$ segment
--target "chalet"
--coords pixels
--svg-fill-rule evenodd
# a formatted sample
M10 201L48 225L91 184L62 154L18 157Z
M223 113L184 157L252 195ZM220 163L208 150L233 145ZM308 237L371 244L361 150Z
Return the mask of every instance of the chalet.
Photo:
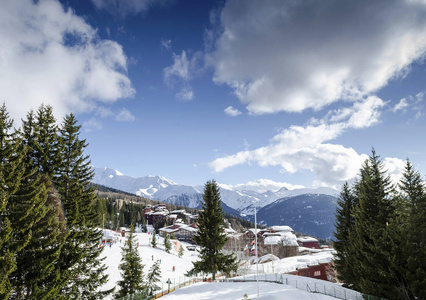
M297 241L300 247L311 248L317 249L321 249L321 246L320 248L319 244L318 240L312 237L308 237L304 236L306 237L299 237L298 236Z
M268 252L280 258L298 255L298 248L299 246L295 234L291 231L294 231L288 226L273 226L269 232L265 232L263 235L264 253Z
M198 219L198 215L193 215L189 213L188 213L184 210L175 210L170 212L169 218L173 225L174 222L175 223L181 222L180 223L192 224L196 223Z
M154 225L159 222L161 222L166 221L166 220L168 216L168 212L166 211L147 211L144 216L147 224Z
M197 228L195 224L191 225L188 225L180 223L175 223L175 224L159 229L159 230L162 235L167 234L169 235L169 237L173 234L178 241L183 241L193 243L193 238L197 232Z
M177 222L178 219L179 221L178 216L179 215L174 214L170 214L169 216L169 220L171 224L173 224Z

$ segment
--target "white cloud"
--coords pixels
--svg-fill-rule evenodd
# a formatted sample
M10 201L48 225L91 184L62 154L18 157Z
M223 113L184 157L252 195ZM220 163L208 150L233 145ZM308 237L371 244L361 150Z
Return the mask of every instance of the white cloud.
M162 0L106 0L91 0L96 7L98 9L107 11L115 16L119 15L121 17L125 17L128 15L134 15L148 11L152 6L159 4L163 4L167 2L167 1Z
M211 162L210 166L217 172L221 172L227 168L241 164L249 164L256 161L259 166L281 166L285 172L292 173L302 170L309 170L316 176L315 185L320 186L340 187L343 182L352 180L357 174L362 163L368 156L364 154L358 154L354 149L328 143L343 134L346 130L371 126L379 121L381 108L386 104L378 97L369 97L362 101L355 102L351 107L330 112L327 116L320 120L312 120L304 126L291 126L273 137L268 145L252 150L241 151L235 154L218 158Z
M357 100L372 94L387 84L392 79L406 75L412 62L424 57L426 46L426 3L392 0L379 2L366 0L344 2L332 0L318 1L260 1L256 2L232 0L226 2L220 16L220 36L214 40L214 48L208 55L208 61L215 69L214 82L228 84L237 96L250 112L258 114L282 111L299 112L309 108L317 110L331 103L341 100Z
M407 162L398 158L391 158L387 157L383 160L385 168L385 169L393 182L394 183L395 183L399 182L402 177L402 176L406 163Z
M199 73L201 69L200 65L202 58L201 52L196 52L191 55L187 55L187 51L182 51L182 54L178 55L173 52L173 64L163 70L165 82L171 86L177 81L181 84L181 91L175 95L176 97L184 100L192 100L196 97L190 84L190 80Z
M226 114L233 117L237 116L242 114L238 109L234 108L231 106L228 107L224 110L225 114Z
M88 132L95 130L99 130L102 129L102 123L98 120L94 118L91 118L90 120L83 122L82 126L85 131Z
M189 85L185 87L184 86L180 92L176 94L176 97L182 100L187 101L193 100L195 97L194 93Z
M393 111L396 112L400 110L405 110L405 107L406 109L408 105L407 100L406 98L403 98L394 106Z
M0 40L2 41L0 49L0 84L1 98L5 100L8 110L15 119L21 119L30 108L36 109L42 103L51 104L59 121L69 111L80 112L92 111L102 103L111 103L120 99L134 96L135 92L127 75L127 59L122 48L118 43L108 40L101 40L93 28L71 10L65 10L57 0L40 0L35 3L30 0L5 1L0 12Z
M119 113L116 115L115 119L118 121L127 122L131 122L135 120L135 116L128 110L124 108L122 109L121 109Z
M405 113L409 110L415 112L414 120L416 120L424 114L422 112L423 108L423 104L424 94L423 92L419 92L414 96L410 95L403 98L392 108L392 111L395 112L401 111Z
M166 49L169 50L171 49L171 40L162 40L161 42L161 46Z
M173 58L174 62L172 66L166 67L164 70L164 74L166 81L170 81L174 78L179 78L185 81L189 81L191 79L190 68L190 62L188 58L187 57L186 51L182 51L182 54L180 55L173 54Z

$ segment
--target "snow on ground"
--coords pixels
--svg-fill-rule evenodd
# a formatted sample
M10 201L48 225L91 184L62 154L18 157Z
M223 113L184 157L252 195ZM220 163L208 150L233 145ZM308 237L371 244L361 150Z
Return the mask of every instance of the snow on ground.
M265 263L261 263L258 265L259 273L274 273L283 274L295 271L298 269L322 263L329 263L333 260L334 250L326 250L319 253L315 253L310 255L306 255L289 257L277 260L273 260L269 262ZM243 274L240 275L251 274L256 274L256 264L251 264L245 271L242 267ZM259 259L262 261L262 258Z
M184 300L193 299L204 300L211 299L232 300L243 299L246 293L249 299L257 299L257 284L254 282L218 282L212 283L203 282L182 288L162 297L165 300ZM283 299L294 300L298 299L311 300L330 300L336 298L316 293L311 293L300 290L288 285L285 285L273 283L259 282L259 299L268 300L276 299L279 300Z
M271 262L259 264L259 277L260 299L284 299L293 300L300 299L317 300L336 299L329 296L307 292L309 285L309 291L317 290L322 294L323 290L328 295L341 294L346 296L348 292L340 286L330 282L292 275L280 275L308 265L330 261L332 257L332 252L327 251L317 254L277 259ZM176 249L172 249L170 255L164 251L163 238L157 235L157 248L152 248L150 242L153 234L143 233L135 233L136 239L139 244L138 250L142 258L144 276L156 260L161 260L161 281L158 285L166 290L168 286L167 281L171 282L170 289L190 279L183 275L193 267L192 262L198 260L198 252L186 250L187 243L182 243L185 250L183 256L179 259ZM257 299L257 286L255 282L224 282L210 283L204 282L178 289L167 295L164 299L222 299L243 299L245 293L251 299ZM107 245L103 252L104 262L108 267L109 280L101 289L108 289L117 286L117 282L122 279L118 267L121 262L121 248L125 241L125 237L120 237L117 242L111 246ZM257 265L253 264L242 268L240 274L247 280L253 280ZM261 282L263 280L276 281L278 275L285 284ZM346 299L358 299L355 297L350 297ZM268 275L263 273L276 273ZM111 295L109 299L114 299Z
M150 268L156 260L161 260L161 275L164 288L166 288L168 279L177 285L189 279L183 275L193 267L192 262L197 260L198 256L196 251L190 251L186 250L187 243L182 243L185 250L183 256L179 258L175 249L171 249L170 255L164 251L163 238L157 235L157 248L151 247L150 243L152 236L151 234L143 233L135 233L136 239L139 244L138 250L141 257L144 267L143 271L145 276L147 274ZM118 267L121 262L121 248L125 241L125 237L120 237L118 243L113 244L112 246L106 245L102 254L105 258L104 262L108 268L107 273L109 277L109 281L101 289L108 289L117 286L117 282L122 279ZM173 273L173 266L175 267L175 271ZM158 284L161 288L161 283Z

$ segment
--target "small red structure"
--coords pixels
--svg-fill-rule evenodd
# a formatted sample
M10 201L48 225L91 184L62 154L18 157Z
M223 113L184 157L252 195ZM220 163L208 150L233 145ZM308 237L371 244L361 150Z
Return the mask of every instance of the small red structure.
M326 272L329 267L329 263L321 263L321 264L309 266L305 268L301 268L296 270L296 271L289 273L290 274L307 277L324 280L328 280L327 276L327 272Z
M319 244L318 240L312 237L300 237L296 239L300 247L311 248L317 249L321 249L320 245Z

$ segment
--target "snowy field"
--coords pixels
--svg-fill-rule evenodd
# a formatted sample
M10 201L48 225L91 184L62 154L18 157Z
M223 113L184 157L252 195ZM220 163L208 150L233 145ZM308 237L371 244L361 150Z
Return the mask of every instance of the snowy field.
M279 259L263 264L259 264L259 273L277 273L275 274L260 274L259 279L260 299L286 299L290 300L307 299L337 299L326 295L337 295L344 299L361 299L358 293L351 295L355 291L350 291L330 282L292 275L281 275L282 273L289 272L294 268L317 262L325 262L331 259L331 253L320 253L311 255ZM193 267L192 262L198 260L197 251L187 251L186 246L190 244L181 243L185 250L183 255L180 259L177 254L178 247L173 247L170 254L164 252L163 238L157 235L157 248L152 248L150 244L152 235L145 233L135 233L136 241L140 243L138 248L144 267L145 276L155 261L161 260L161 281L158 285L166 291L169 286L167 282L170 282L170 290L189 279L183 275ZM202 282L194 285L183 287L161 298L168 299L182 299L186 300L193 299L236 299L241 300L246 293L249 299L257 299L257 282L224 282L206 283ZM103 254L105 258L104 262L108 267L109 282L104 285L102 289L108 289L116 286L121 277L118 267L121 261L121 247L126 239L121 236L113 246L106 245ZM255 280L256 265L250 265L242 269L242 280ZM262 282L264 280L277 281L277 277L288 284L282 284ZM316 290L321 293L309 293ZM114 299L111 295L110 299Z
M162 284L166 290L168 278L172 283L171 287L175 284L183 283L185 281L189 279L183 275L189 270L192 269L192 262L198 260L197 252L186 250L187 243L182 243L183 248L185 249L183 256L179 259L176 249L172 249L169 254L164 251L163 238L157 235L157 248L151 247L150 242L152 235L145 233L135 233L136 239L135 239L139 244L138 250L142 260L144 276L146 275L155 261L160 260L162 282L158 284L161 288ZM118 267L121 262L121 248L125 241L125 237L119 238L119 242L112 245L113 246L106 245L103 254L106 258L104 262L108 267L108 271L109 279L108 283L103 286L103 289L108 289L116 286L118 281L121 280L121 275ZM173 267L175 267L175 271L173 271Z
M165 300L187 300L191 299L204 300L210 299L231 300L242 300L247 293L248 299L257 299L257 285L255 282L235 283L226 282L208 283L203 283L203 282L182 288L162 297ZM284 285L273 283L259 282L259 299L268 300L279 300L283 299L290 300L326 300L337 299L332 297L323 295L316 293L310 293L300 290L288 285Z

